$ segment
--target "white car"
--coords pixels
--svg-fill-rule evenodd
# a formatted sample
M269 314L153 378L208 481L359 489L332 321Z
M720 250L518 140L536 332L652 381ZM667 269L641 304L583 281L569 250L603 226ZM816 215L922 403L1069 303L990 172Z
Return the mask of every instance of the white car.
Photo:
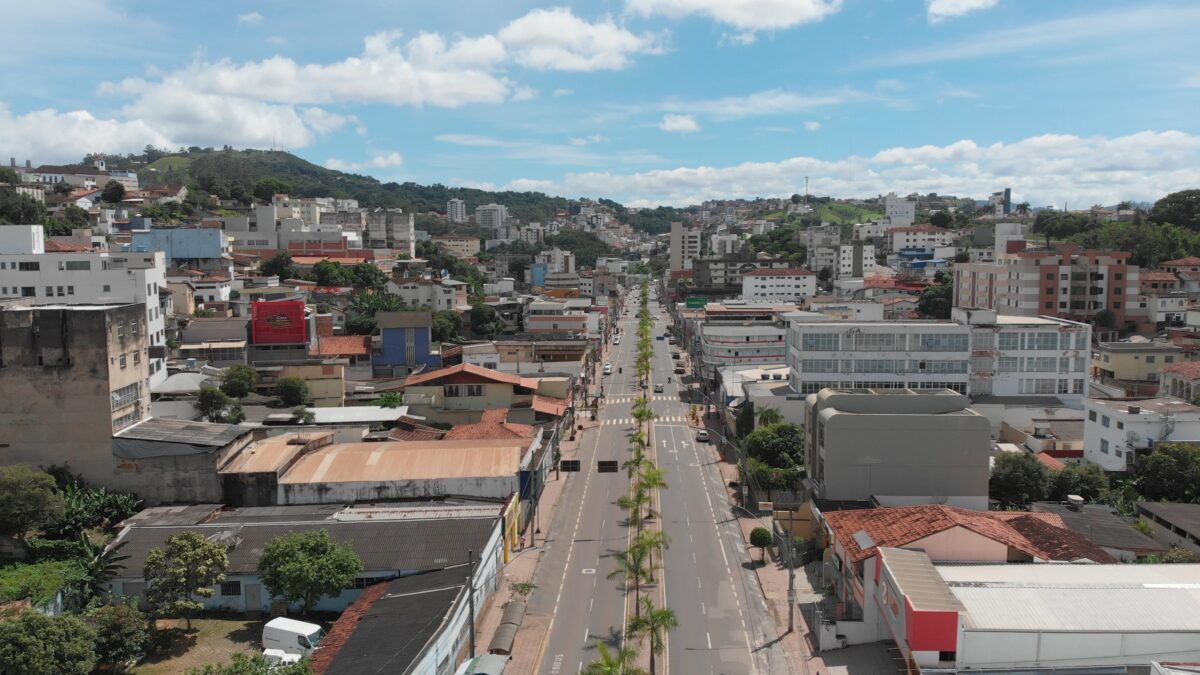
M608 375L612 374L612 368L611 363L606 363L603 369L603 374Z
M709 439L708 431L704 430L699 430L696 436L696 440L702 442L707 442Z

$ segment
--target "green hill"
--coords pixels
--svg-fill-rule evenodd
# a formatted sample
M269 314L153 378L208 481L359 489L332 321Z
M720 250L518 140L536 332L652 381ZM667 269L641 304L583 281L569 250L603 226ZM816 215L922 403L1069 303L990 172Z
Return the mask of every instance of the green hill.
M855 224L883 218L883 214L863 207L844 203L831 202L817 205L816 212L822 221L834 224Z
M467 188L453 188L438 184L425 186L414 183L383 183L372 177L326 169L284 151L243 150L210 150L194 148L184 152L158 158L138 170L140 183L149 186L183 182L191 189L199 189L226 199L247 199L255 193L255 185L262 179L272 179L281 183L274 189L303 197L325 196L357 199L362 207L399 207L412 212L445 211L447 201L452 198L464 199L469 212L479 205L490 203L505 204L513 216L525 222L547 220L557 212L568 210L574 201L559 197L552 197L539 192L489 191Z

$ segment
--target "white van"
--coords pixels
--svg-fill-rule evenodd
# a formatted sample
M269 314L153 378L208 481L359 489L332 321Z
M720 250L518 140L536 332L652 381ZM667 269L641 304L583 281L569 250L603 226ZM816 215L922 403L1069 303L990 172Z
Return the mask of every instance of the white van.
M262 643L264 650L280 650L287 654L295 654L304 657L310 656L325 636L324 631L318 625L282 617L278 617L268 622L263 628Z

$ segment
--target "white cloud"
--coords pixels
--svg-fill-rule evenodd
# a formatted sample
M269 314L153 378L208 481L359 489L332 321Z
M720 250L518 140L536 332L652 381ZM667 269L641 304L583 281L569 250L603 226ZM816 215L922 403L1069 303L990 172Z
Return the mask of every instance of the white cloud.
M803 124L808 131L818 131L821 127L821 123L818 121L807 121Z
M62 112L52 109L44 109L15 116L7 105L0 102L0 145L12 156L31 159L35 164L76 161L86 152L124 153L141 149L147 144L170 147L178 145L175 140L140 120L124 121L97 118L85 110Z
M352 162L336 158L328 158L324 164L326 168L346 172L361 173L372 169L393 168L402 166L404 161L401 153L394 151L381 153L376 153L368 160L364 162Z
M1004 54L1024 53L1043 48L1074 48L1080 42L1095 42L1111 53L1114 40L1125 43L1143 34L1150 34L1161 42L1165 35L1189 31L1200 22L1200 6L1138 6L1128 9L1119 9L1050 20L1019 27L1002 29L976 34L959 40L942 42L935 46L897 52L866 60L860 65L870 67L893 67L986 57Z
M257 25L262 23L264 19L263 15L256 11L238 15L237 24Z
M771 89L738 96L731 96L702 100L687 100L669 99L656 105L656 109L670 112L704 114L720 119L737 119L768 115L787 114L806 111L818 108L881 99L878 95L864 93L849 89L834 92L811 95L780 89Z
M583 146L606 142L610 139L600 134L594 134L590 136L570 138L568 143L575 146Z
M370 166L379 168L396 167L403 165L403 157L399 152L394 151L386 153L377 154L371 158L369 162Z
M895 147L867 156L853 156L831 160L800 156L773 162L750 162L724 167L696 166L621 174L604 171L569 173L543 189L553 194L598 194L633 205L694 204L707 199L789 195L803 189L803 176L813 176L810 191L841 198L886 193L932 192L981 197L1009 185L1021 200L1037 204L1069 202L1073 204L1114 203L1123 199L1156 200L1164 194L1200 185L1200 136L1177 131L1146 131L1120 137L1056 135L1035 136L1014 142L981 145L969 139L943 146Z
M347 124L352 122L361 127L361 123L355 115L344 115L333 113L317 107L312 107L304 110L301 115L304 122L314 131L320 134L327 134L339 130Z
M662 53L659 37L649 33L636 34L618 25L609 17L592 24L575 16L569 8L536 9L510 23L498 33L499 40L510 50L517 63L531 69L575 71L618 70L629 65L631 55L642 53Z
M515 90L511 98L512 101L525 101L534 99L537 96L538 92L535 88L526 86L518 86Z
M658 126L661 130L671 132L689 133L698 131L702 128L692 115L680 114L666 114Z
M571 89L567 88L557 88L552 93L553 97L558 98L572 95L575 92Z
M658 15L674 18L680 18L692 15L702 15L745 32L786 29L806 23L818 21L841 10L842 0L627 0L626 5L629 11L645 16Z
M276 46L280 46L286 44L287 40L283 37L278 35L272 35L265 40L270 44Z
M999 0L927 0L927 15L930 22L936 23L946 19L962 16L975 11L989 9L995 6Z

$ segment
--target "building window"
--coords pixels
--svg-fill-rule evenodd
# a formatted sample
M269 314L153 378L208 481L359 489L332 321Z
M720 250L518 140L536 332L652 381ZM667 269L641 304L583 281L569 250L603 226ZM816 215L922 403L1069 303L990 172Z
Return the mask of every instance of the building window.
M51 286L46 286L45 289L45 293L46 297L52 297L54 296L53 287Z
M1110 418L1107 416L1102 416L1101 418L1101 422L1102 426L1106 428L1110 427Z
M111 292L111 286L109 285L103 285L101 290L105 293L107 293Z
M1156 356L1152 355L1147 355L1146 358L1146 362L1147 364L1151 364L1156 362Z
M1109 441L1106 439L1101 439L1100 444L1100 451L1105 454L1109 454Z
M21 287L21 297L35 297L35 287Z
M67 286L67 294L68 296L72 296L76 293L75 292L74 286Z
M70 271L90 271L91 267L90 261L66 261L65 266L65 270Z
M126 406L134 404L140 398L140 383L135 383L118 389L111 392L110 396L112 407L112 411L116 411Z
M1088 412L1089 421L1095 422L1097 419L1097 415L1096 411L1092 410Z
M1123 421L1118 420L1116 423L1116 428L1119 430L1123 430L1125 425L1124 425Z
M18 271L40 271L40 262L18 262Z
M233 581L225 581L220 584L220 595L224 597L240 597L242 593L241 587L241 583L238 579Z
M119 358L119 366L123 369L127 367L127 358L126 354L121 354Z

